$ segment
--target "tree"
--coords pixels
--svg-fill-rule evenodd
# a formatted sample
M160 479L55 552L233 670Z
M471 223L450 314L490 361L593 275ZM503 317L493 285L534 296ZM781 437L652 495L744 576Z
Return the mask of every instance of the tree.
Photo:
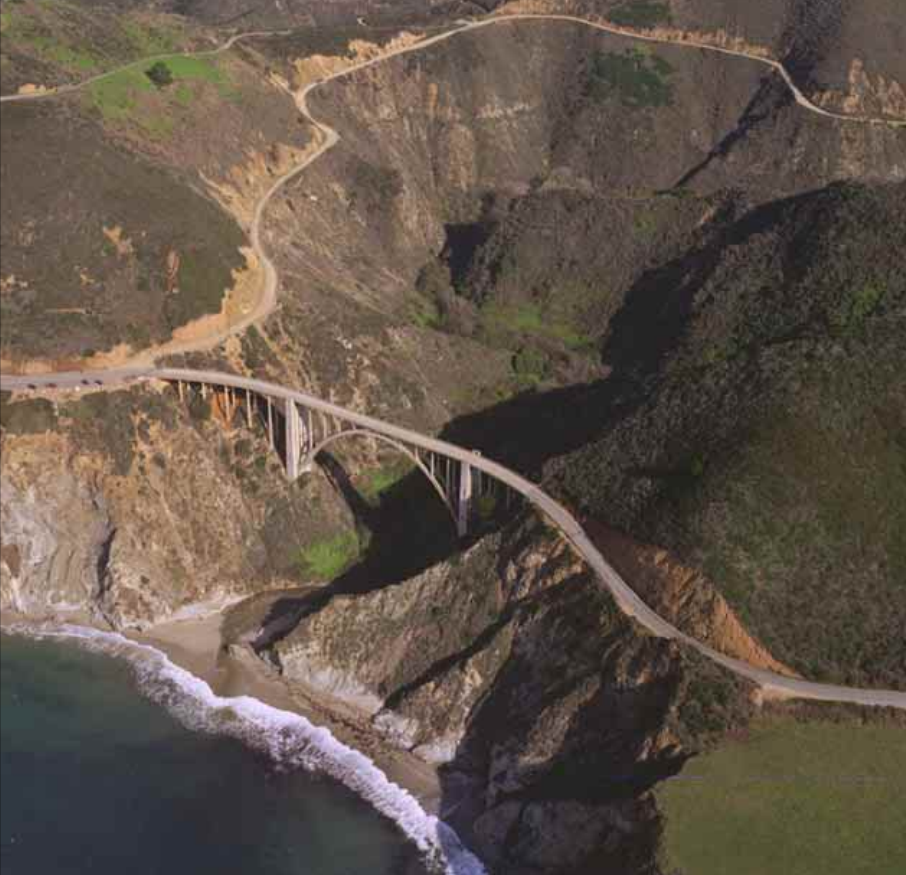
M155 86L159 88L164 88L169 85L174 81L172 72L166 63L162 61L156 61L145 73Z

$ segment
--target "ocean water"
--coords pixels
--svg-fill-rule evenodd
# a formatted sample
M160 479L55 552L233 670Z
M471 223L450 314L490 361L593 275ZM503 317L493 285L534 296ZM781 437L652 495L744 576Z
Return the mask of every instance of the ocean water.
M484 870L444 824L425 814L414 799L390 782L364 757L302 719L247 698L218 699L204 683L170 663L162 653L110 634L66 627L40 639L0 635L0 754L0 863L3 875L126 875L207 875L424 875L428 872L477 875Z

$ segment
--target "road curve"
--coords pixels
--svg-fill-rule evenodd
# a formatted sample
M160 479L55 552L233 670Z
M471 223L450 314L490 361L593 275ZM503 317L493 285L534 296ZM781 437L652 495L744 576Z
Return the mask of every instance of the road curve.
M110 371L60 373L37 376L10 376L0 374L0 390L20 390L34 388L75 388L83 385L106 386L141 380L176 380L245 389L271 397L290 400L394 439L468 464L503 483L521 495L555 524L614 597L620 609L656 636L682 642L737 675L749 679L767 691L785 697L906 709L906 692L857 688L808 681L757 668L743 661L723 654L677 629L648 606L607 561L569 511L529 480L484 456L450 443L346 409L317 397L256 379L218 372L170 368L124 368Z

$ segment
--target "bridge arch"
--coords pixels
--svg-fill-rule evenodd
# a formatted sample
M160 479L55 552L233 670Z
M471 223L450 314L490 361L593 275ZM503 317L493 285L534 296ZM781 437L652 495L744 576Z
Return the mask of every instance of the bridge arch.
M302 470L309 470L318 455L334 442L347 437L353 437L374 439L392 447L412 461L415 465L421 471L438 494L456 526L457 520L457 511L443 485L434 475L418 455L403 443L381 433L361 428L345 428L326 437L306 453L302 466Z

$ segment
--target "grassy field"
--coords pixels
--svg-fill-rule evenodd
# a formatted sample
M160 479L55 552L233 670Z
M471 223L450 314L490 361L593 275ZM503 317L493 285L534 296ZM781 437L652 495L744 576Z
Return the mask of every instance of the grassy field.
M168 133L173 124L165 105L172 101L184 107L192 103L194 83L209 83L215 85L224 97L232 97L232 89L227 75L215 59L179 56L170 56L163 59L173 78L173 84L162 89L157 89L146 73L150 63L139 63L92 83L89 87L90 100L108 122L134 122L151 133ZM155 93L164 99L164 107L159 101L145 99Z
M663 841L664 871L696 875L876 875L901 874L906 856L906 805L902 804L906 781L906 734L901 727L877 725L859 726L826 722L804 723L778 717L756 721L748 740L730 742L713 752L692 761L678 777L667 782L658 795L667 820Z

